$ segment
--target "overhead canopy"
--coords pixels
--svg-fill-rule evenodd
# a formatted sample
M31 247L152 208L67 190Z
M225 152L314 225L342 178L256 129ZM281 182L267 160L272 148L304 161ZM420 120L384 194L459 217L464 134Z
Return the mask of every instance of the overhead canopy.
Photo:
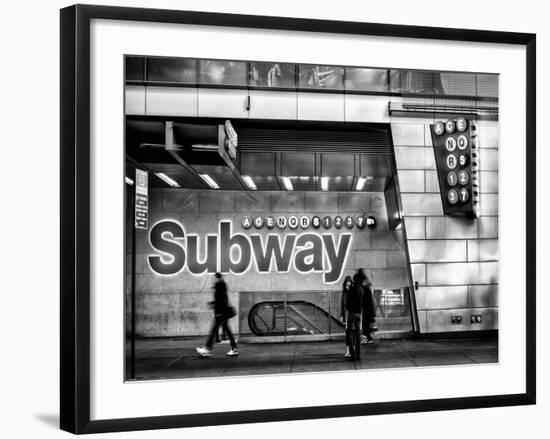
M285 190L284 178L290 179L293 190L366 191L384 191L393 174L391 135L389 124L366 124L241 120L231 120L238 139L237 155L233 158L228 152L228 136L224 134L225 119L176 119L169 121L158 118L128 118L126 124L126 151L130 159L145 166L154 173L163 172L184 188L198 189L208 187L199 175L209 175L222 190L252 189L243 183L242 176L249 177L258 190ZM151 179L152 186L165 186L164 182ZM361 188L357 184L359 179L365 181ZM233 136L232 143L237 141Z

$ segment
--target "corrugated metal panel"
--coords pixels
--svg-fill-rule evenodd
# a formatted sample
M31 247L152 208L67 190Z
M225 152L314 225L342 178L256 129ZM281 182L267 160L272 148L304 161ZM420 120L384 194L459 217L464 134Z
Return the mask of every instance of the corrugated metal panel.
M294 129L276 129L240 127L238 131L239 137L239 149L243 152L260 152L264 151L277 152L301 152L305 151L319 153L349 153L372 154L391 154L390 133L384 130L360 131L328 130Z

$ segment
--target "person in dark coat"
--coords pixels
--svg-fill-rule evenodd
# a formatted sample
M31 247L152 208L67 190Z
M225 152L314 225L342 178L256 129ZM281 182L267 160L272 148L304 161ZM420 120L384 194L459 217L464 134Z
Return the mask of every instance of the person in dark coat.
M347 296L353 285L352 276L346 276L343 285L342 289L341 302L341 319L342 323L346 326L347 322L346 309L346 304ZM346 331L346 352L345 357L347 358L351 357L350 348L350 340Z
M346 337L350 352L349 358L353 360L359 360L361 356L360 348L361 342L361 318L363 298L363 276L359 270L353 277L353 284L352 286L346 295L345 306L347 312L346 331Z
M372 284L370 280L361 268L363 279L363 290L362 315L362 326L363 338L361 342L363 344L369 344L374 343L373 332L373 327L376 320L375 317L375 308L372 290Z
M216 280L214 286L214 301L211 303L214 309L214 320L212 328L204 346L195 348L198 354L204 357L208 357L211 356L212 347L220 326L221 326L228 336L231 346L231 350L225 355L234 356L238 355L237 345L231 330L228 325L228 319L234 316L234 309L230 307L227 292L227 286L220 272L215 274Z

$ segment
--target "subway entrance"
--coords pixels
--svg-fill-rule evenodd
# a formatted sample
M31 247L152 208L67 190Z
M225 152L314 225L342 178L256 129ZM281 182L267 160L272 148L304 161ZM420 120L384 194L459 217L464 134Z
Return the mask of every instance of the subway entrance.
M378 337L411 336L415 331L415 303L402 219L389 124L358 124L220 119L127 117L127 175L133 175L137 169L148 172L149 215L147 229L135 231L137 259L134 288L138 298L133 317L137 336L198 336L206 334L210 328L211 312L208 308L214 272L222 272L228 287L229 301L237 308L238 317L230 325L242 341L280 342L340 339L344 337L342 286L345 278L362 268L371 280L376 321L373 325ZM133 186L127 185L128 200L133 198ZM128 225L130 230L133 212L128 208Z

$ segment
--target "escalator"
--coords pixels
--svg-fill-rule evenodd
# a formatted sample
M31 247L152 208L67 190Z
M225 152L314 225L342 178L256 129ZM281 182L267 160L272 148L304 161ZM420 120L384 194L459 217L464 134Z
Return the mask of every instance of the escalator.
M286 310L284 301L270 301L258 303L252 307L248 315L248 325L253 334L260 336L324 335L328 335L335 332L344 333L344 327L343 323L325 310L313 303L301 300L286 301Z
M247 316L249 330L254 336L266 338L272 337L296 340L303 338L308 339L330 338L343 336L345 332L345 326L333 313L318 305L308 300L293 298L289 300L266 300L255 303L250 309ZM373 298L376 316L376 329L380 338L411 335L412 331L412 312L408 287L396 289L377 289L373 291ZM341 293L334 292L333 298L337 300ZM332 304L340 303L333 299ZM328 303L320 300L318 303Z

